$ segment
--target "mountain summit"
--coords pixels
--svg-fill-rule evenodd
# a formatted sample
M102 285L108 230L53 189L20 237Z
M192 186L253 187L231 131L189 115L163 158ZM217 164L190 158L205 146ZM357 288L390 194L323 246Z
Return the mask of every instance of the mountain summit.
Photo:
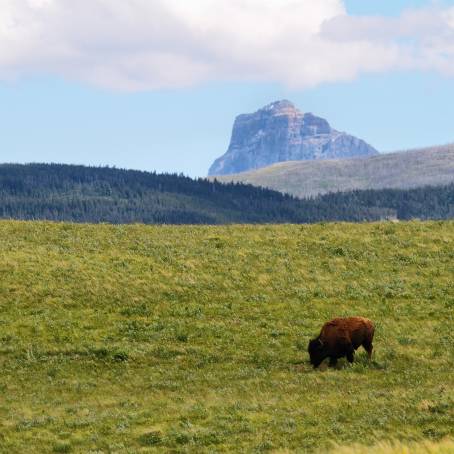
M209 171L209 175L226 175L264 167L278 162L291 161L336 159L371 156L378 154L377 150L362 140L332 128L326 120L309 113L302 113L289 100L281 100L270 104L252 114L244 114L237 117L234 124L230 145L227 152L213 163Z

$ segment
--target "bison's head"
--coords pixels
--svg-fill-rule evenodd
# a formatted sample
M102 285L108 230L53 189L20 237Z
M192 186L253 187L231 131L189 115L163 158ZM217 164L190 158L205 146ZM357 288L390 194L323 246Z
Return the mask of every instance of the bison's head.
M325 351L324 344L319 338L317 338L310 341L308 347L308 352L310 357L310 361L314 368L318 367L321 363L326 357Z

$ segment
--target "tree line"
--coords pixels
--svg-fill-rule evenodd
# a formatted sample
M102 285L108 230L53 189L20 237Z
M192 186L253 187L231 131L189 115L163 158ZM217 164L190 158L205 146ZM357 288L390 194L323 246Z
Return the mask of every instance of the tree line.
M353 191L342 193L334 193L308 199L300 199L271 190L239 183L226 184L205 179L194 179L181 175L125 170L106 167L93 167L53 164L31 164L25 165L5 164L0 166L0 219L43 220L100 223L193 224L262 223L310 223L326 221L371 221L394 218L405 220L417 218L422 219L445 219L454 218L454 184L437 187L426 187L407 190L390 189Z

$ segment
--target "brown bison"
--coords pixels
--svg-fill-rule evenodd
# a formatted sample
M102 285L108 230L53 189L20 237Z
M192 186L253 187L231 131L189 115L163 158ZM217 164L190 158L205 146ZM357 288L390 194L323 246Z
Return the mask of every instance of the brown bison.
M372 343L374 334L374 325L370 320L360 317L351 317L347 318L336 318L324 324L318 337L309 342L308 349L311 364L316 368L327 358L330 358L329 365L335 367L339 358L346 356L351 364L354 360L354 352L362 345L367 352L370 360L372 353L373 347Z

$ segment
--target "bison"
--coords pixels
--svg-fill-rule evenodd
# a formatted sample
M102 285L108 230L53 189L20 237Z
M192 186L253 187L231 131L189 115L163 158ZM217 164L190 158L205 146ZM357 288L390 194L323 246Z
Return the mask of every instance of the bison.
M327 358L330 358L329 365L333 367L337 364L338 359L345 356L351 364L354 360L354 352L362 345L368 354L370 360L373 348L372 344L374 333L374 324L368 319L361 317L351 317L347 318L336 318L324 324L318 337L309 342L308 349L311 364L316 368Z

